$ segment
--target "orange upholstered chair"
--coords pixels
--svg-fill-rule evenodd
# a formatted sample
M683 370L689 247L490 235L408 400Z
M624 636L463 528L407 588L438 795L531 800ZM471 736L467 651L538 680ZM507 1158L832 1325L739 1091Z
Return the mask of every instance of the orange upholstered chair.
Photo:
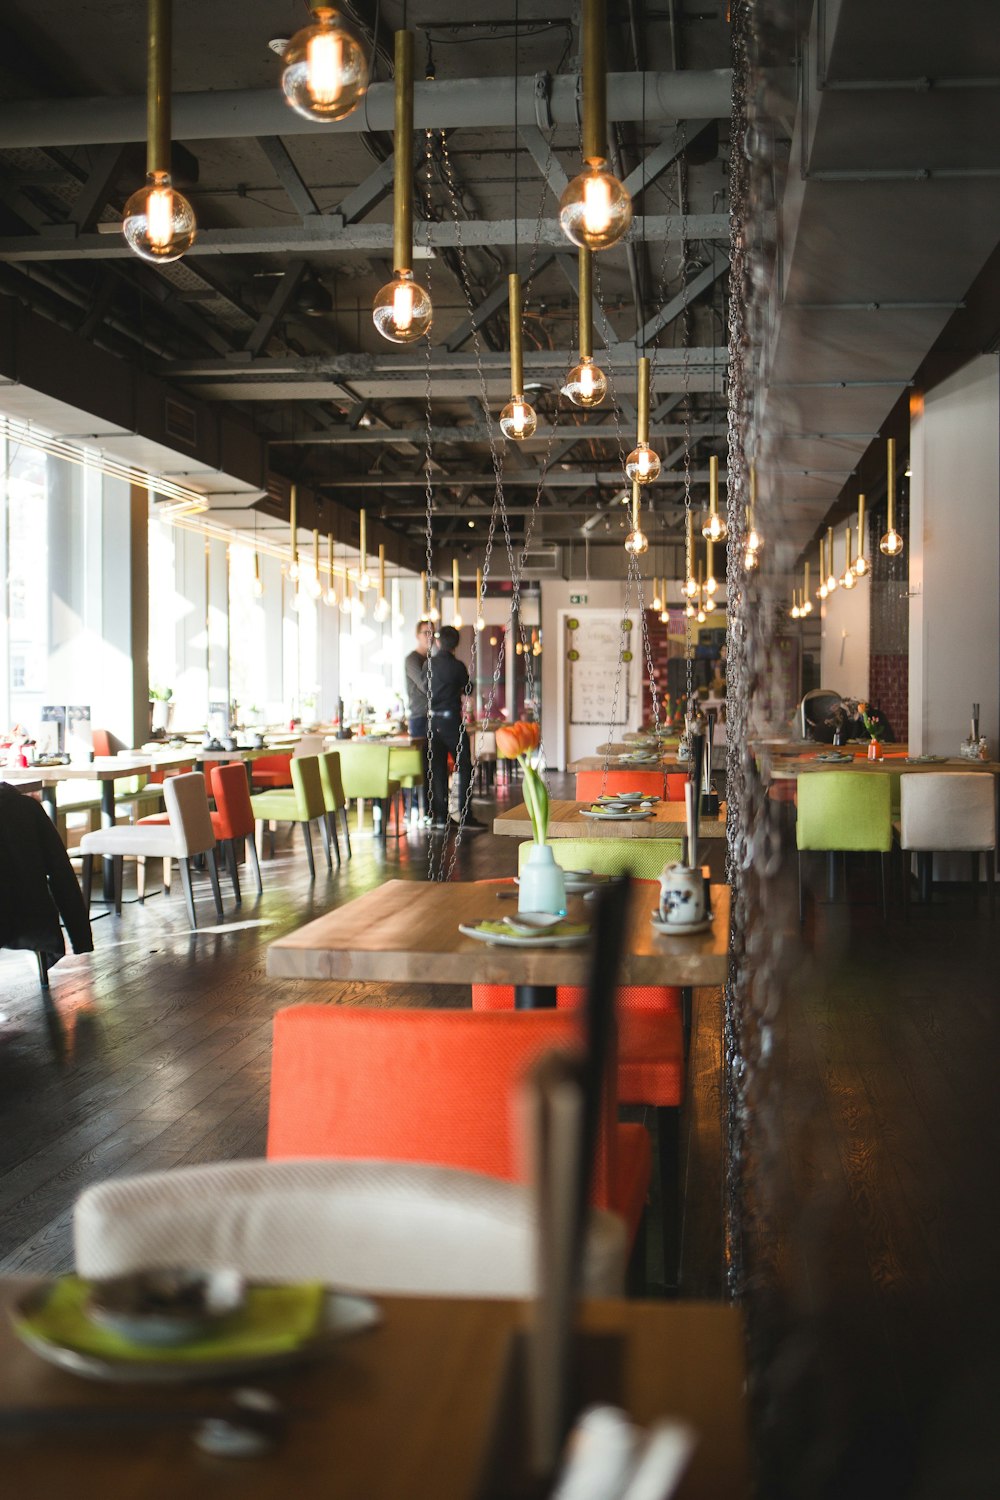
M291 754L276 754L257 758L251 764L251 773L254 789L267 790L292 786L291 765Z
M459 1167L511 1181L524 1175L512 1107L517 1081L538 1056L554 1046L579 1045L579 1029L573 1015L550 1010L486 1014L453 1011L389 1010L302 1005L279 1011L275 1017L267 1154L271 1158L306 1157L411 1161ZM650 1138L642 1125L618 1124L613 1087L604 1099L593 1191L593 1203L621 1214L633 1239L643 1213L651 1172Z
M576 801L592 801L603 794L612 795L624 792L640 792L674 801L684 801L684 788L688 778L686 773L665 773L659 770L635 769L609 769L606 774L603 770L584 771L576 773Z
M245 841L251 858L258 894L262 894L262 883L258 854L255 841L255 815L251 804L245 765L241 762L212 764L209 774L210 789L217 808L210 813L217 842L222 845L232 881L236 901L241 902L238 868L237 841Z

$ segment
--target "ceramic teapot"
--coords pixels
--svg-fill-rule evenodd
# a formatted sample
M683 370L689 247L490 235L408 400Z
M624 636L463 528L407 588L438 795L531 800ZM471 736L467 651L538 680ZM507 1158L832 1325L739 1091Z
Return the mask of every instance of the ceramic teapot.
M660 891L659 914L661 922L668 926L687 927L701 923L706 917L703 874L701 870L675 863L666 866L660 876Z

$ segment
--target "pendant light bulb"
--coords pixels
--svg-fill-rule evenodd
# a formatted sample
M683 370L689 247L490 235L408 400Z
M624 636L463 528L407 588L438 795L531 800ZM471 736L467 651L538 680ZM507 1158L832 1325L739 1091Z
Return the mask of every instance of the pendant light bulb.
M745 571L750 572L757 568L759 564L759 560L757 550L748 546L744 556L744 565Z
M173 186L170 173L163 169L148 172L145 186L133 193L125 205L122 225L124 236L131 249L144 260L159 264L176 261L190 249L196 238L197 226L194 210L186 197Z
M502 410L499 419L501 431L509 439L515 441L523 441L533 436L537 427L537 415L533 407L522 394L516 393Z
M663 601L659 585L659 580L654 580L654 589L650 607L655 612L660 611L663 607Z
M697 612L694 602L690 598L685 605L685 617L689 619L695 618Z
M437 624L440 620L440 613L437 603L437 589L432 586L430 590L429 603L427 613L427 617L432 623Z
M716 605L716 601L711 593L707 592L707 584L706 587L706 593L702 603L703 616L707 616L714 612Z
M891 557L899 556L903 550L904 544L902 536L895 528L895 439L889 438L887 442L887 530L880 540L879 547L882 554Z
M669 623L669 610L664 606L659 615L660 623L667 624Z
M627 232L632 220L632 200L626 188L610 170L604 157L588 162L583 171L569 182L560 199L559 218L562 230L570 241L593 252L598 252L616 245Z
M797 620L800 616L800 612L798 604L795 600L795 596L793 596L793 603L791 607L790 614L792 618Z
M395 33L394 133L393 280L380 289L373 304L373 322L378 332L390 342L405 344L413 343L427 333L431 326L433 310L429 294L413 277L412 195L413 189L413 32L402 30Z
M903 550L903 538L894 528L890 528L882 537L880 541L880 552L886 556L893 557L900 555Z
M762 544L760 536L756 529L752 526L746 538L746 547L749 552L756 552L760 550Z
M648 537L639 527L635 527L628 534L625 541L625 549L630 555L637 556L644 554L648 549L649 544Z
M727 533L725 524L720 516L716 513L711 513L702 528L703 537L707 540L711 540L713 543L725 540Z
M383 623L388 619L391 612L389 602L385 595L380 595L375 604L373 610L373 619L378 623Z
M698 623L704 623L706 619L706 613L704 607L699 607L699 608L695 617Z
M578 365L570 371L561 392L575 406L588 409L600 405L606 397L608 386L606 377L590 356L583 356Z
M500 414L499 425L504 436L513 441L523 441L533 436L537 427L537 413L524 396L521 286L519 274L512 273L508 278L509 332L511 383L511 398Z
M345 579L344 588L340 600L340 613L344 616L351 614L352 607L351 596L351 592L352 586L350 577L345 568Z
M412 343L425 335L431 327L433 309L430 298L425 288L414 280L412 270L396 270L393 280L380 289L373 304L373 322L378 332L389 341L402 344Z
M828 595L836 590L838 584L838 580L834 571L834 547L833 530L832 526L827 528L826 566L829 570L826 575L826 583Z
M709 462L710 475L709 482L710 501L709 506L709 514L702 528L702 534L705 539L713 543L724 541L727 537L727 526L719 513L718 502L718 459L716 455L711 455Z
M320 123L342 119L355 109L366 92L369 79L367 59L360 39L334 8L323 5L312 5L312 22L295 34L284 51L281 84L287 103L305 118Z
M644 485L655 481L660 475L661 463L658 454L649 446L650 362L647 356L641 356L638 361L637 376L637 440L635 448L628 455L625 466L627 477L635 484Z

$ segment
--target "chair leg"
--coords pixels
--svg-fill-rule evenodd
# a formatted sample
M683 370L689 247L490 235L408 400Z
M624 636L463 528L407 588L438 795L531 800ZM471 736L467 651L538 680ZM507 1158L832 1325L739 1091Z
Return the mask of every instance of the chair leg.
M679 1281L680 1259L680 1114L678 1107L657 1106L656 1118L663 1239L664 1270L666 1286L675 1287Z
M804 917L805 913L804 904L803 872L802 867L802 853L798 850L798 889L799 921L801 926L804 922Z
M144 855L137 856L136 871L137 897L140 903L144 903L145 893L146 860Z
M162 881L163 887L165 894L169 895L172 887L172 868L173 862L171 857L163 858Z
M238 863L235 839L226 839L224 844L226 864L232 884L235 903L240 906L242 900L238 869Z
M197 930L197 921L192 886L190 861L188 857L182 855L179 860L180 874L190 922L192 928Z
M341 813L344 835L348 860L352 859L352 850L350 836L350 827L348 807L346 805L341 809Z
M330 839L329 826L325 813L318 819L328 871L332 872L332 861Z
M980 856L978 852L973 852L970 857L971 864L972 903L974 912L978 911L978 905L980 862Z
M887 922L888 918L887 887L887 881L886 864L888 856L886 852L880 852L879 857L879 861L883 920Z
M910 884L910 857L909 852L900 847L902 896L904 915L904 922L909 922L911 897Z
M255 837L253 833L249 833L246 837L247 845L250 855L251 863L253 868L258 895L262 895L263 891L259 860Z
M685 1060L689 1053L692 1026L693 1008L693 989L689 986L683 986L680 990L683 1043Z
M341 866L342 861L336 823L336 811L326 813L325 819L328 831L328 849L332 844L332 848L335 855L338 868Z
M224 917L224 912L219 881L218 866L215 848L210 848L205 855L212 888L216 913L220 920Z
M988 894L990 917L994 918L995 908L995 878L994 867L996 855L995 849L986 850L986 863Z
M124 861L124 856L115 856L113 860L113 890L114 908L117 916L121 917L122 905L123 873Z
M39 974L40 985L43 990L47 990L50 988L48 976L49 965L43 951L36 951L36 956Z
M84 907L89 912L91 901L93 870L93 856L88 854L83 856L82 869L82 878L81 882Z
M303 821L301 825L311 880L315 880L315 867L310 827L308 821Z

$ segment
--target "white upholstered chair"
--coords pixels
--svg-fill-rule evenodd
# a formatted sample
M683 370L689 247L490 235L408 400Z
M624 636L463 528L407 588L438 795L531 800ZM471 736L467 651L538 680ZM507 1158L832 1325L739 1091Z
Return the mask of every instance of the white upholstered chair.
M904 857L904 899L909 893L908 854L918 853L924 897L929 898L932 886L933 854L965 851L971 855L974 898L978 890L980 859L985 852L991 916L994 910L994 865L997 842L995 777L983 772L902 773L900 780L900 811L899 838Z
M535 1290L534 1197L531 1188L474 1173L435 1166L378 1161L248 1160L188 1167L107 1181L84 1190L74 1207L73 1232L77 1273L86 1278L108 1277L143 1269L232 1267L257 1280L318 1280L369 1292L523 1297ZM624 1220L597 1209L591 1215L584 1260L583 1291L592 1296L622 1296L627 1252Z
M292 759L310 756L318 756L324 752L327 735L319 733L307 733L302 735L292 752Z
M167 825L143 824L105 828L84 835L79 846L83 859L83 891L85 904L89 907L94 857L112 858L114 868L114 906L120 916L124 857L163 859L166 873L172 859L178 859L191 926L197 927L191 879L191 858L204 854L211 881L216 910L220 920L223 914L215 851L215 837L208 805L204 776L197 771L165 780L162 790L169 820ZM170 886L168 872L164 884Z

